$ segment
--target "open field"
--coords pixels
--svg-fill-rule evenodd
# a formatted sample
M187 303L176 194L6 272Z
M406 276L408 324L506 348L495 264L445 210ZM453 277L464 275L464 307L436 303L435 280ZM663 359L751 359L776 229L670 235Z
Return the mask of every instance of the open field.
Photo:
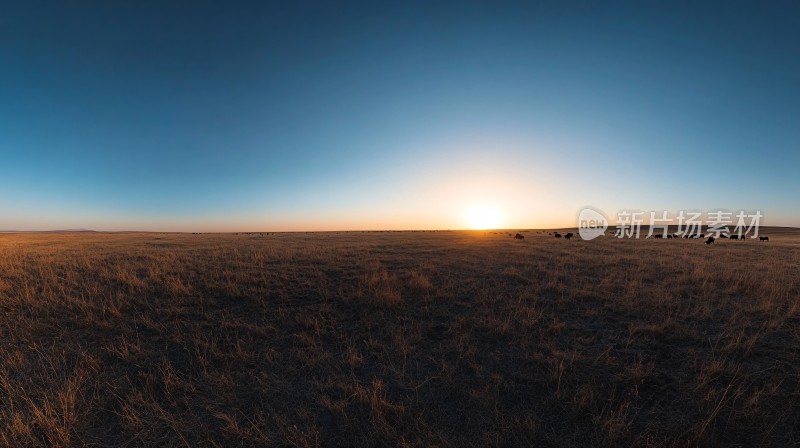
M522 241L489 232L453 232L238 234L0 234L0 446L524 446L791 446L800 441L800 230L762 229L771 242L721 240L709 247L698 240L562 240L531 230Z

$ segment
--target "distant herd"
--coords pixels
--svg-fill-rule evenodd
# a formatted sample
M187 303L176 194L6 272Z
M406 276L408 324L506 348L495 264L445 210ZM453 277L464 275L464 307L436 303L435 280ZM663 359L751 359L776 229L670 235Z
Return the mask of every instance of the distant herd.
M680 238L701 239L706 237L702 234L683 234L675 233L666 235L660 234L653 235L653 239L676 239ZM718 238L725 239L738 240L743 241L747 239L745 235L732 235L728 236L724 235L720 235L717 237L709 236L704 243L707 245L712 245ZM570 232L563 234L559 232L551 232L548 234L557 238L563 238L569 241L574 235L574 233ZM518 232L512 237L518 240L523 240L525 236ZM760 242L769 242L769 237L765 236L758 237ZM511 232L506 235L512 236ZM544 233L543 231L539 231L539 233ZM649 235L644 238L650 238Z

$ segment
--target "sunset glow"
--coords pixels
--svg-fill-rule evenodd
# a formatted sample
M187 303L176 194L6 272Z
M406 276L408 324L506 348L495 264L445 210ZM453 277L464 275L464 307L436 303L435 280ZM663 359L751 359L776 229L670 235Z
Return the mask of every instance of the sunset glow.
M466 224L469 229L478 230L495 229L503 227L502 222L503 213L499 209L493 206L482 205L478 205L470 208L466 211L465 216Z

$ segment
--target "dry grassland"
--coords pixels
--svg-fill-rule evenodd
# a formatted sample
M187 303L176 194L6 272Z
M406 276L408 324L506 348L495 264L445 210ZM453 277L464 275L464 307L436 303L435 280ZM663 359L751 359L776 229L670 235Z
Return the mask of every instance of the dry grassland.
M488 232L315 233L230 235L150 234L0 234L0 445L7 446L606 446L722 446L797 445L800 438L800 232L766 228L770 243L721 241L709 248L700 240L567 241L529 230L522 241Z

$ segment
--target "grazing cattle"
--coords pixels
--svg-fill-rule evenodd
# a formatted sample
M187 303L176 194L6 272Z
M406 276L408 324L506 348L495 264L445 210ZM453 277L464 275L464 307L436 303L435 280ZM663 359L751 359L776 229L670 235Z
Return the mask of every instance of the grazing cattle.
M516 239L520 239L518 240L524 239L524 236L522 234L518 233L513 237Z
M763 237L759 237L759 240L762 242L768 242L769 240L770 239L766 236L761 236Z
M731 235L730 234L729 239L734 240L744 239L743 238L738 235Z
M554 236L557 238L562 238L562 236L559 232L555 232Z
M575 235L571 232L566 234L565 233L564 238L566 238L568 240Z
M673 239L673 235L669 235L668 233L667 238L668 239Z
M658 239L663 239L663 235L661 234L657 234L653 236L655 237L653 238Z
M710 237L706 240L705 244L708 245L710 245L714 243L715 239L714 237Z

